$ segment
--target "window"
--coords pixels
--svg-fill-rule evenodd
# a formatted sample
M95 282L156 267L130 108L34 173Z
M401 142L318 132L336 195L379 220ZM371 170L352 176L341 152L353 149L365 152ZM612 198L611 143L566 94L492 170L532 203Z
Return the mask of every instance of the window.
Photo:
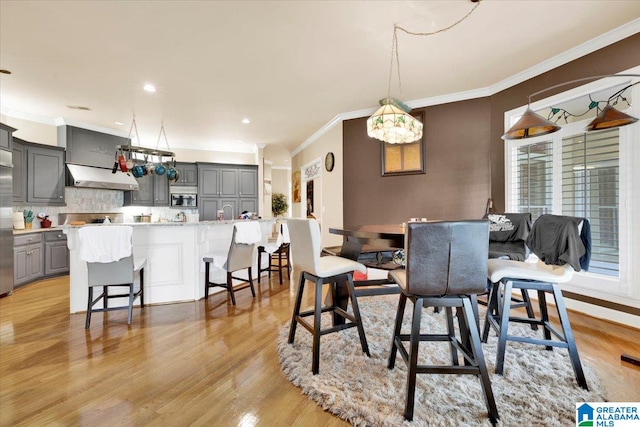
M591 226L592 242L591 272L615 276L619 274L619 129L580 135L562 139L562 214L572 216L588 218Z
M563 127L559 132L530 139L506 141L505 150L506 210L532 213L533 220L545 213L589 218L591 227L592 251L590 270L575 276L570 285L565 286L570 290L590 290L586 293L599 297L611 294L612 301L628 303L624 298L640 299L640 286L636 283L640 270L636 265L640 250L638 246L640 234L635 220L640 214L640 204L637 197L640 181L640 127L636 124L620 128L587 133L583 130L595 115L595 110L584 112L580 109L594 100L605 99L611 94L628 85L619 79L603 79L534 103L530 106L545 118L566 110L581 113L573 117L563 117L557 122ZM619 103L614 107L638 118L639 109L631 104L633 98L640 99L640 85L636 85L624 93L628 103ZM505 129L516 121L525 110L521 108L505 113ZM635 77L631 82L639 81Z

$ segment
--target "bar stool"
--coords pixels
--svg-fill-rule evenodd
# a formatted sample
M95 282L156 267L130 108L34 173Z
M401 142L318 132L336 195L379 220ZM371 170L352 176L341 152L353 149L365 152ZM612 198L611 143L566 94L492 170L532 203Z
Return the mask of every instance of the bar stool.
M283 284L282 270L286 269L288 279L290 276L290 238L288 228L286 223L281 223L280 225L276 242L262 246L258 246L258 282L260 285L261 273L265 271L268 272L269 280L271 277L271 273L277 271L279 275L279 285ZM264 268L262 262L262 257L264 253L268 256L268 263ZM275 260L277 263L273 264Z
M127 324L131 325L133 305L136 299L140 297L140 306L144 308L144 268L148 262L143 258L134 258L132 251L132 226L109 226L103 225L101 226L89 226L81 228L78 233L80 245L80 259L87 262L88 276L88 300L85 328L89 330L92 313L119 310L128 310ZM127 306L108 307L108 300L116 298L128 298ZM128 293L109 294L109 287L128 287ZM97 298L93 299L93 289L98 286L102 286L102 292ZM99 309L93 308L102 299L104 308Z
M226 254L214 255L209 254L202 257L205 264L205 301L209 296L209 289L212 287L221 287L226 289L230 295L232 304L236 306L235 291L241 289L250 288L253 297L255 297L255 290L253 285L252 268L252 264L254 257L255 244L261 240L261 234L258 222L249 222L235 223L233 227L232 237L229 249ZM247 268L248 280L240 277L234 276L234 273ZM233 279L242 282L240 287L233 284Z
M288 219L287 223L291 232L291 244L295 263L301 270L288 340L289 345L294 342L297 324L301 325L313 335L312 358L312 374L319 374L320 342L320 336L330 333L353 327L357 328L363 353L370 357L369 350L361 319L353 282L353 272L358 271L363 273L367 270L362 264L345 258L334 256L320 256L321 250L321 238L319 225L315 219ZM345 283L352 305L353 315L337 306L322 307L322 286L327 283L331 284L333 292L337 283ZM314 282L315 286L314 309L300 312L304 287L307 280ZM336 324L332 327L321 329L321 316L322 312L331 312L349 321L342 324ZM309 316L313 316L314 320L313 325L304 319Z
M485 291L488 249L488 221L458 221L456 222L408 223L405 233L406 270L392 270L388 276L397 283L401 290L388 365L389 370L394 368L398 350L407 365L406 399L404 414L405 419L411 421L413 417L417 374L475 374L480 380L490 421L495 425L499 417L482 349L471 296ZM439 342L448 342L451 354L451 365L439 366L418 364L419 343L424 341ZM423 307L445 307L447 319L447 333L422 333L420 327ZM407 298L413 302L413 314L410 334L402 334L401 329ZM452 310L455 306L460 338L456 336ZM459 364L459 354L463 357L464 365ZM408 349L404 347L404 342L409 342Z
M559 284L568 282L573 277L574 271L587 270L590 262L590 225L587 219L566 216L542 215L535 221L526 245L541 259L536 263L499 259L488 259L488 277L492 284L487 311L482 341L486 343L491 327L498 333L498 342L495 373L502 375L507 342L514 341L545 346L546 350L550 351L555 347L566 348L569 356L578 385L584 389L588 388ZM521 290L525 292L532 290L537 292L540 313L540 317L523 317L510 313L513 306L511 297L514 290ZM520 323L542 327L543 337L516 336L508 333L509 323ZM561 329L557 330L551 323L548 315L547 294L553 295Z

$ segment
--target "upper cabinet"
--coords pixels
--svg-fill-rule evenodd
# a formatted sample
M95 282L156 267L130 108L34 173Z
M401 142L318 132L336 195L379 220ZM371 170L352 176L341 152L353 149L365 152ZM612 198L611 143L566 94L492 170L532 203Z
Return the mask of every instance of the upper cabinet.
M64 148L31 143L15 138L13 145L13 204L25 203L37 205L65 205L65 187L64 183L65 173L65 153Z
M139 189L136 191L124 191L124 206L169 206L169 181L166 177L166 175L147 175L136 179L139 185Z
M13 203L26 203L27 185L26 164L25 147L26 143L14 137L12 154L13 172Z
M58 141L63 141L66 143L67 155L66 161L69 163L112 169L114 162L114 158L117 145L129 145L131 139L81 128L66 125L58 127Z
M0 124L0 149L5 149L3 150L11 151L13 147L12 138L13 138L12 134L16 129L1 123Z
M65 151L61 147L38 146L29 144L26 146L27 164L27 202L35 204L58 205L65 205L64 193Z
M190 186L194 187L198 185L198 174L197 165L194 163L183 163L177 162L175 168L178 173L179 178L177 182L170 184L173 186Z

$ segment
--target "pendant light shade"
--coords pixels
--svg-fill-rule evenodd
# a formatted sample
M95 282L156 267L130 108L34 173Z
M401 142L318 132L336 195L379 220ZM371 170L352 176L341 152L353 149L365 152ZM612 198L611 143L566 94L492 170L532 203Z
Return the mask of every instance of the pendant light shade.
M502 137L503 140L508 140L528 138L553 133L559 130L561 127L555 123L543 118L528 107L523 115Z
M616 109L609 105L607 105L601 112L585 129L589 131L608 129L627 125L638 121L638 119L632 116L630 116Z
M410 143L418 140L422 137L423 131L423 126L421 122L409 114L399 106L400 103L392 98L386 98L380 101L381 106L367 121L367 132L369 136L388 143L395 144Z

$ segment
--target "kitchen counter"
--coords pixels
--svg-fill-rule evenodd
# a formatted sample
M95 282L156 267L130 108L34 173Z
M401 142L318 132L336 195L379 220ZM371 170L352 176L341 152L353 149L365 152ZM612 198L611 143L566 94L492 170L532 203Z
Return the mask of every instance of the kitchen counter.
M63 230L63 226L55 226L57 227L43 228L35 228L19 230L13 230L13 235L21 235L25 234L36 233L52 231L58 231Z
M198 300L204 297L204 264L201 259L207 254L226 254L230 245L234 223L242 220L228 221L178 222L114 224L113 225L133 225L133 252L135 257L146 258L148 265L145 269L145 304L156 304L173 303ZM88 224L81 226L64 225L60 227L67 236L67 244L70 251L70 313L86 311L88 292L86 263L79 258L78 230L82 227L91 226L109 227L109 224ZM253 272L257 272L257 245L268 243L274 219L257 220L260 224L262 238L260 243L256 244ZM126 305L126 300L114 302L114 306L118 304ZM221 287L215 291L226 292ZM210 296L210 298L223 298L220 296Z

